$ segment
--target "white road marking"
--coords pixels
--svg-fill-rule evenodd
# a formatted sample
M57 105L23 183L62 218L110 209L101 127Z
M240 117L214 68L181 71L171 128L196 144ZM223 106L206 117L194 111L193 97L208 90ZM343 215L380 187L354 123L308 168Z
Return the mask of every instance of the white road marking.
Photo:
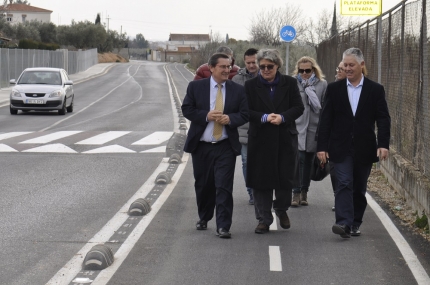
M22 144L39 144L48 143L52 141L60 139L66 137L82 132L83 131L58 131L60 132L56 132L46 135L32 139L21 142L19 143Z
M132 143L132 145L157 145L170 139L173 134L173 132L165 132L159 131L151 134L136 142Z
M11 133L6 133L0 134L0 140L2 140L14 137L19 136L26 134L33 133L31 132L9 132Z
M46 145L38 147L25 150L21 151L24 152L29 152L48 153L77 153L76 151L62 144L48 144L50 145Z
M118 138L127 134L131 132L129 131L110 131L92 137L78 142L74 144L87 145L101 145Z
M399 249L416 280L418 285L426 285L430 284L430 279L428 275L415 254L411 248L400 232L389 217L369 194L366 194L368 204L373 210L381 221L384 226Z
M3 144L0 144L0 152L18 152L18 151L12 148L7 145Z
M159 146L161 147L154 148L147 150L139 152L141 153L161 153L166 152L166 146Z
M270 271L282 271L281 255L279 246L269 246L269 251L270 267Z
M272 212L272 213L274 220L272 224L271 226L270 224L270 230L278 230L277 223L277 217L275 212Z
M129 149L121 146L119 145L112 145L108 146L102 147L88 151L83 152L81 152L85 154L98 153L135 153L135 151Z

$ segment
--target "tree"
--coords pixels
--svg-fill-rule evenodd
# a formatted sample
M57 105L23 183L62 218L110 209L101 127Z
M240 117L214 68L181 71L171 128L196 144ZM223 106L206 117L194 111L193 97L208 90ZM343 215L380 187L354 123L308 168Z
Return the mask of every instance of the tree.
M95 22L96 26L97 24L101 24L100 12L99 14L98 12Z
M57 39L59 44L66 45L72 45L78 49L85 49L94 48L98 47L106 41L107 35L106 31L104 27L100 25L96 25L91 22L87 21L83 22L76 22L73 20L71 26L59 26L57 29Z
M279 32L282 27L286 25L291 25L295 27L297 35L300 36L303 32L305 30L303 25L301 24L302 20L302 16L304 14L299 6L289 4L282 8L273 8L267 11L265 10L256 15L250 27L251 42L268 46L279 46L281 43Z
M26 0L15 0L15 3L20 4L30 5L30 3Z
M146 41L144 37L140 32L138 35L137 33L135 40L134 40L136 44L137 48L148 48L149 44L147 40Z

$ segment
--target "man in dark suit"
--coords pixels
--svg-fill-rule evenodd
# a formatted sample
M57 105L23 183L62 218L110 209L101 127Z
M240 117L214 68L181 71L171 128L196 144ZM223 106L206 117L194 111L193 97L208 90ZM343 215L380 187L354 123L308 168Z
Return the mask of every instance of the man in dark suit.
M196 197L197 201L199 220L196 225L197 230L206 230L207 222L212 219L216 206L216 214L217 234L222 238L231 238L229 231L232 223L233 199L232 195L236 156L240 155L241 151L237 127L246 123L248 119L248 110L244 87L229 80L228 79L231 67L231 61L227 55L222 53L216 53L210 59L208 63L212 75L208 78L190 82L182 106L183 115L192 122L191 123L184 149L185 152L191 153L194 172Z
M326 102L321 115L317 147L318 157L322 163L326 163L327 159L333 162L336 179L335 210L336 222L332 228L333 233L337 234L344 238L361 235L360 228L367 203L366 195L367 181L373 164L380 159L384 160L388 157L390 134L390 126L391 122L383 86L366 78L362 73L364 65L364 59L361 50L357 48L349 48L343 54L343 63L347 78L328 84L326 95ZM377 137L375 133L375 122L377 127Z

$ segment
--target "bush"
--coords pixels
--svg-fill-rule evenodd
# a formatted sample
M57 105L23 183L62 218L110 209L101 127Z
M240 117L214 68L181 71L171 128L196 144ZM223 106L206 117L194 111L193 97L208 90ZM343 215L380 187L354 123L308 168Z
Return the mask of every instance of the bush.
M53 43L44 43L26 39L24 39L19 41L18 48L23 49L31 49L50 50L56 50L60 48L61 47L57 44Z

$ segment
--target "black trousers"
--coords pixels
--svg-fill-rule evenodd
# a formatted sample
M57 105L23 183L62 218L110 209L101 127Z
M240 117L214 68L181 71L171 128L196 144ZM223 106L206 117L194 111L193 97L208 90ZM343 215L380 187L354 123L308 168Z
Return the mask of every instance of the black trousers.
M292 195L292 188L288 189L253 189L254 200L254 204L256 219L260 222L258 223L263 223L269 226L273 223L273 216L271 210L273 204L273 209L276 211L287 211L291 205ZM273 200L273 193L275 193L276 200Z
M372 163L363 164L358 162L351 156L347 156L341 163L333 163L336 181L335 190L336 190L335 197L335 208L336 224L348 225L350 227L354 225L359 227L361 225L365 210L367 206L367 200L365 196L367 189L367 181L371 171Z
M236 161L236 155L227 139L215 144L200 142L196 150L192 155L193 168L195 181L195 188L199 219L209 221L213 218L214 212L216 208L216 219L217 229L222 228L229 230L232 224L233 204L233 198L232 194L233 188L233 183Z

